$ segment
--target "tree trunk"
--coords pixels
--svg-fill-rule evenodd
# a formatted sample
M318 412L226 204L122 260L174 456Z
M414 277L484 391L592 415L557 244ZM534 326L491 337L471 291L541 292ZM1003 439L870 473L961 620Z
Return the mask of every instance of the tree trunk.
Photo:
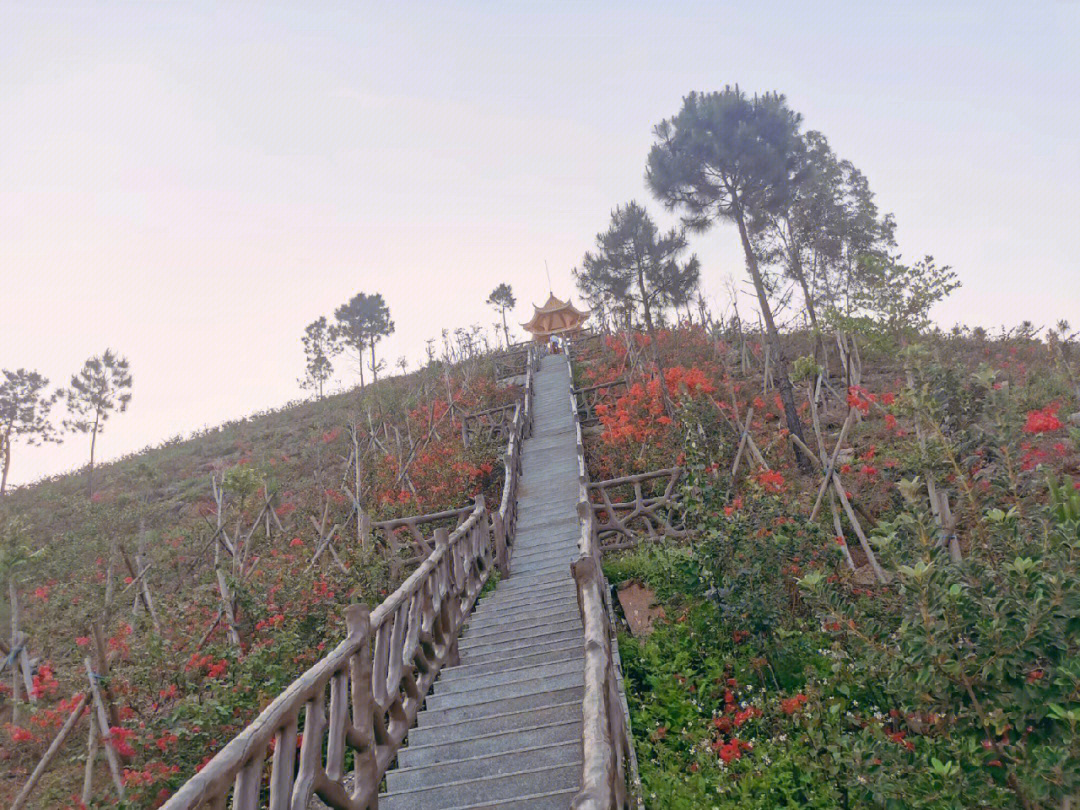
M639 290L642 299L645 323L650 342L650 347L653 361L657 369L659 378L663 405L665 413L669 418L673 415L673 403L668 389L663 367L659 354L651 309L645 287L643 270L639 267L637 271L637 278Z
M824 357L824 345L822 339L812 295L808 286L797 246L793 244L789 249L789 267L792 274L796 279L803 293L806 307L814 334L815 347L814 351L815 361Z
M11 437L12 427L9 425L3 440L0 444L0 449L3 453L3 464L2 475L0 475L0 497L4 494L9 473L12 445Z
M780 343L778 334L762 280L756 256L751 245L742 212L737 210L735 215L746 260L754 285L772 349L771 354L775 356L776 369L775 373L784 409L788 429L806 445L805 439L801 423L796 410L792 386L788 372L786 359ZM805 474L811 471L810 462L796 444L793 449L799 467Z
M374 336L370 340L371 362L371 368L373 380L373 383L377 382L377 370L375 350L375 345L376 341Z
M502 320L504 332L504 337L507 349L509 349L510 344L509 339L507 323L506 318L506 309L504 306L501 310Z
M93 488L93 473L96 442L96 436L98 431L100 420L100 411L95 416L95 420L92 430L92 434L89 463L88 468L88 485L89 497L92 498L94 493Z

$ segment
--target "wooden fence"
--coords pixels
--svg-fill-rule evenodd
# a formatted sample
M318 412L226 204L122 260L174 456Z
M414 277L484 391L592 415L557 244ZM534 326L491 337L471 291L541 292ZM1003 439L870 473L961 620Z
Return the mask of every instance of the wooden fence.
M581 425L577 420L578 402L572 390L568 404L575 417L579 493L578 510L581 527L579 549L582 555L572 565L584 630L585 656L583 707L583 758L581 787L570 807L580 810L618 810L641 805L641 793L616 643L610 593L601 566L601 549L597 537L594 510L590 500L590 487L586 465Z
M599 548L604 552L628 548L637 545L642 538L655 539L684 537L686 533L681 508L681 499L678 486L682 476L682 467L667 469L589 484L590 501L595 523L594 530Z
M610 397L614 397L628 392L628 383L625 377L608 383L602 383L574 389L575 400L578 419L583 427L589 427L599 424L600 420L597 411L597 406Z
M512 432L514 420L517 413L518 403L510 403L473 413L461 413L463 446L467 448L478 439L482 441L492 442L500 440L506 441Z
M496 381L500 381L524 375L531 364L529 359L535 357L533 350L527 347L503 353L494 357L494 374Z

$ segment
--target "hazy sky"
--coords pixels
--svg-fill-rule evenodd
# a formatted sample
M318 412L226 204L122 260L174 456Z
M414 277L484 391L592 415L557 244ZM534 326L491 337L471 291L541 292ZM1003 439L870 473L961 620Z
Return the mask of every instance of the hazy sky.
M748 91L777 90L868 177L882 208L897 215L899 248L911 258L928 253L955 267L965 285L938 311L939 321L995 325L1080 319L1080 10L1078 2L970 3L358 3L61 3L0 3L0 368L29 367L63 384L87 356L111 347L130 357L135 383L131 410L111 421L99 447L105 459L195 428L281 404L298 395L303 326L360 290L384 294L398 327L382 354L417 361L441 328L496 320L483 301L497 282L510 281L519 299L517 322L546 297L545 258L558 294L572 290L570 272L618 203L649 200L642 176L653 124L677 111L684 93L738 83ZM727 279L745 277L733 230L724 227L694 238L708 294L722 307ZM17 448L11 477L18 483L82 464L89 442L80 435L53 449Z

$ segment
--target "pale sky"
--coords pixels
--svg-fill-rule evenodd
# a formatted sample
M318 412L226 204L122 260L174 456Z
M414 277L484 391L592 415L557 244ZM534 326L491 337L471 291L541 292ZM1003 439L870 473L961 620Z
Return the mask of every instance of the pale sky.
M303 327L359 291L383 293L398 327L381 354L418 363L426 340L444 328L496 321L484 300L498 282L509 281L518 297L517 323L546 298L545 259L557 294L572 291L570 272L616 205L636 198L660 214L642 179L653 125L678 111L683 94L738 83L749 92L776 90L866 174L883 210L896 213L900 250L912 260L928 252L957 270L965 286L937 311L939 322L996 325L1080 317L1080 2L848 3L330 3L8 2L0 3L0 368L29 367L63 384L88 356L110 347L129 357L135 381L131 409L111 421L98 447L104 460L203 426L282 404L299 395ZM693 237L708 295L722 309L729 277L743 283L744 267L731 227ZM57 448L16 448L11 478L16 484L84 464L89 440L76 435Z

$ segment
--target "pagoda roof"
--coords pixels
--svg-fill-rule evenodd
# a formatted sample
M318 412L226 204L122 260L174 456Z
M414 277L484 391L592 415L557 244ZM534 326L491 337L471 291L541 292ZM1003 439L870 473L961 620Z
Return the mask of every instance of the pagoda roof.
M578 310L569 299L563 301L550 292L548 300L541 306L534 305L534 314L530 322L522 324L523 328L534 335L548 335L577 330L590 314L589 310Z

